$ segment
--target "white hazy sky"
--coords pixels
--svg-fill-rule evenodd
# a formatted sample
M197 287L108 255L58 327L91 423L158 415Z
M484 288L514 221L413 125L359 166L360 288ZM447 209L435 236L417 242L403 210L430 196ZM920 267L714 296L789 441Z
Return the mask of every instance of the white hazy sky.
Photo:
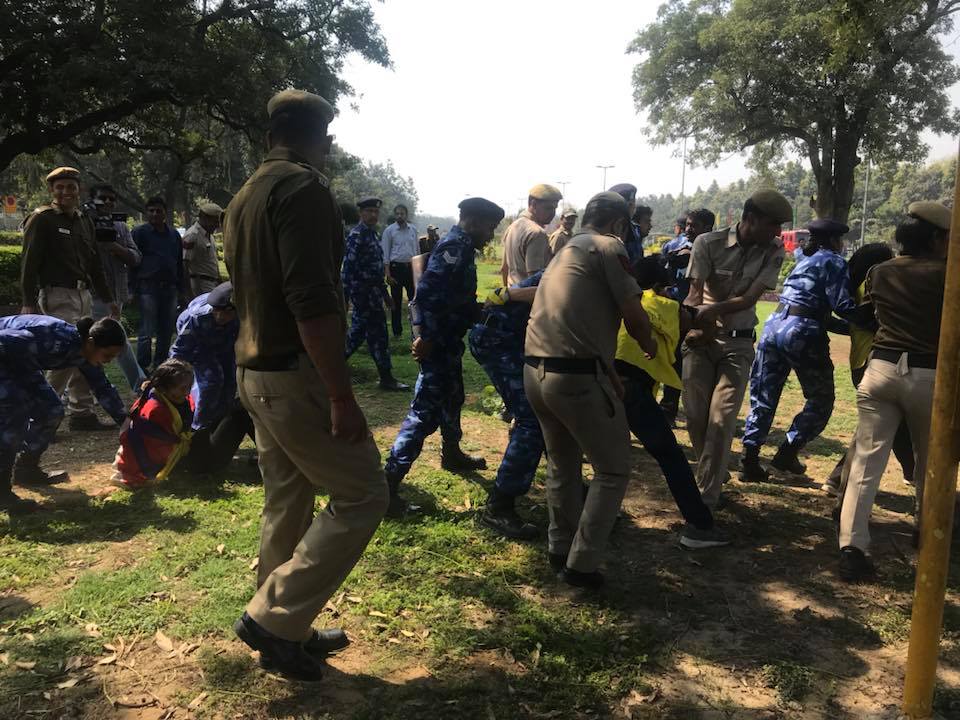
M413 177L420 197L419 211L440 215L455 215L457 205L465 196L482 195L513 211L525 200L527 190L535 183L565 181L568 202L581 208L592 194L601 190L602 172L596 165L616 165L607 172L607 187L618 182L633 182L641 193L680 193L682 165L677 148L652 148L643 133L647 118L634 112L630 74L639 57L624 53L637 31L655 20L660 0L389 0L374 7L392 57L394 69L384 69L353 58L344 76L354 88L357 97L340 104L340 115L330 129L345 150L374 162L392 161L400 174ZM715 179L724 184L747 176L743 157L735 155L713 168L686 168L686 193ZM955 138L928 136L933 159L956 152ZM950 89L954 104L960 103L960 85ZM960 48L956 38L949 38L948 49L955 54Z

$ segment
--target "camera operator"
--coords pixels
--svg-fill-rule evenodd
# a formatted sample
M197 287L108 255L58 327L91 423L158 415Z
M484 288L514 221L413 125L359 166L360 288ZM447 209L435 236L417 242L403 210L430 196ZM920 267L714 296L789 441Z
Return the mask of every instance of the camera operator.
M115 213L116 193L110 184L96 184L89 189L90 198L84 207L94 224L96 245L108 287L112 293L119 310L128 299L128 267L136 267L141 262L141 253L134 242L126 222L127 216L122 213ZM128 342L118 358L118 362L134 392L138 392L146 378ZM96 295L93 299L93 318L99 319L110 315L110 306Z

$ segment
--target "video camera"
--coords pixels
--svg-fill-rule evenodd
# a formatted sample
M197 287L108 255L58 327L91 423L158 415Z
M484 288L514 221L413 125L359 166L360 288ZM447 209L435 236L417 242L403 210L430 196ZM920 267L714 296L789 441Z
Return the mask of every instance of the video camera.
M94 224L96 241L101 242L119 242L120 238L119 234L115 226L116 222L126 223L128 218L127 213L112 213L109 215L100 215L98 207L99 203L93 198L84 204L84 209Z

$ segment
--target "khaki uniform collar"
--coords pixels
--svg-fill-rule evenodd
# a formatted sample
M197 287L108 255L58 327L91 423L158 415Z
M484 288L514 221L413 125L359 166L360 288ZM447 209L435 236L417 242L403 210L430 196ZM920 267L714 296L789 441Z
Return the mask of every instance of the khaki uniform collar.
M739 222L737 224L730 226L727 237L726 242L726 247L731 248L738 244L738 232Z
M69 214L61 208L56 202L51 202L50 206L59 214L64 215ZM79 208L75 208L70 216L74 218L78 217L81 214Z
M269 151L265 158L265 161L281 160L295 163L303 165L311 165L305 159L292 151L288 148L281 146L277 146Z

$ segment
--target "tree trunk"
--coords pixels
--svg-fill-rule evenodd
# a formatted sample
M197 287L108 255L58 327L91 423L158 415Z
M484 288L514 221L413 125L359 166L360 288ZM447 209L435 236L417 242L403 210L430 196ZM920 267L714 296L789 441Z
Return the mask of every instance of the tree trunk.
M820 171L817 177L817 196L814 210L819 218L830 218L843 223L847 222L853 201L856 168L861 162L857 154L859 142L844 138L838 140L836 145L831 150L830 157L822 157Z

